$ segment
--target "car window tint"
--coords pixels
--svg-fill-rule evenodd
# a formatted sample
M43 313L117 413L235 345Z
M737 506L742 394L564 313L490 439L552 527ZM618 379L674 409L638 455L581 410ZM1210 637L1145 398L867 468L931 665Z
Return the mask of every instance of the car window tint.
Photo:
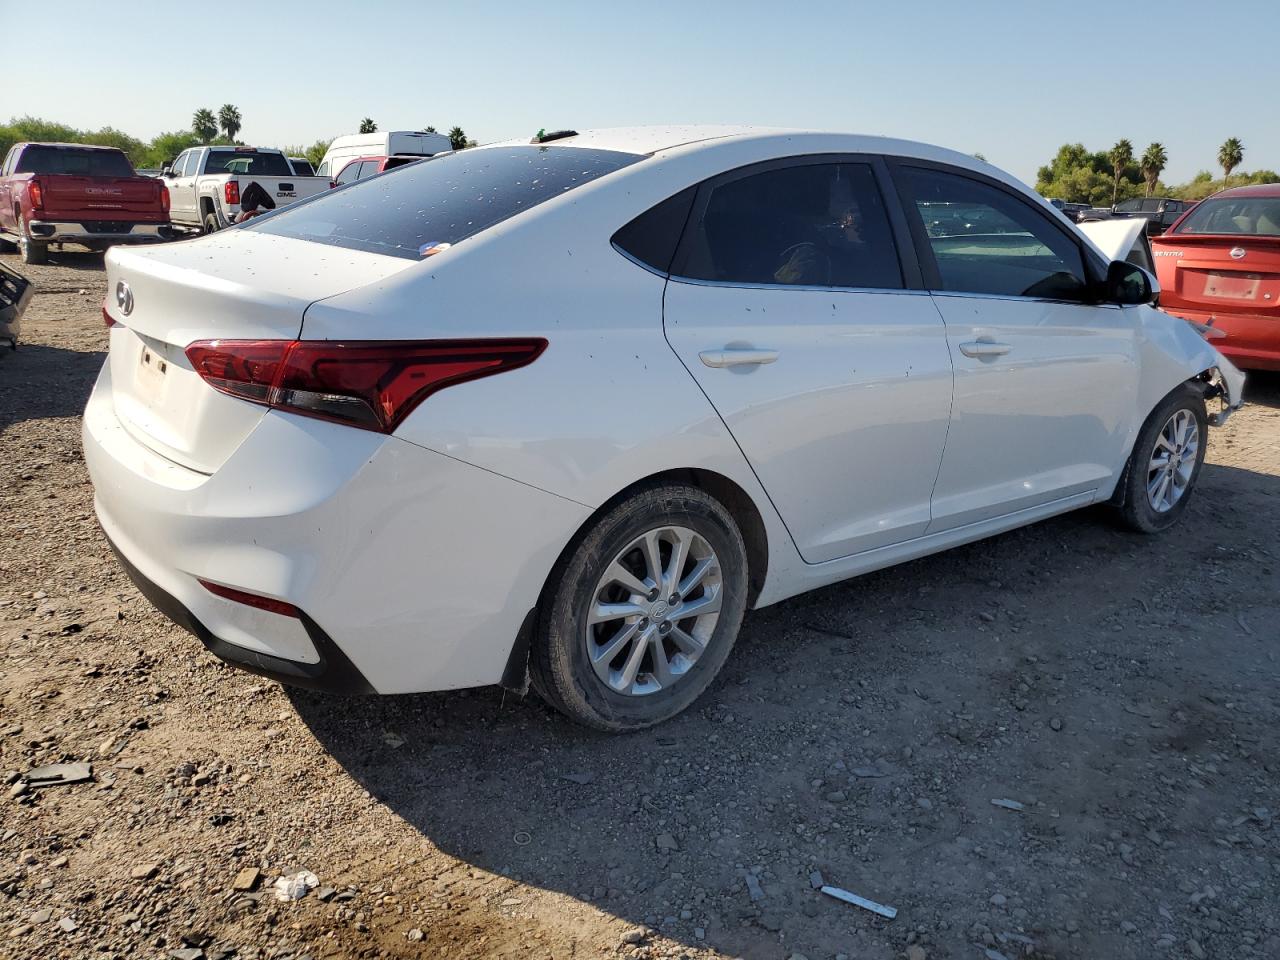
M614 244L639 261L663 273L668 272L697 191L697 187L691 187L658 204L625 225L612 238Z
M812 163L781 167L722 183L713 189L690 238L689 253L679 273L694 279L751 284L900 289L905 285L884 202L869 164Z
M204 174L224 174L229 173L239 176L255 175L260 176L282 176L287 177L293 175L286 159L281 153L262 153L241 148L223 148L210 150L204 168Z
M290 163L296 176L313 176L314 172L312 166L308 161L301 159L290 160Z
M134 171L124 153L116 150L92 149L33 145L24 149L14 172L54 175L68 175L90 177L134 177Z
M639 154L574 147L521 145L509 147L477 148L441 154L398 170L394 176L363 181L293 204L258 224L251 221L244 229L412 259L428 256L538 205L643 159Z
M935 259L944 291L1076 300L1083 299L1087 288L1082 256L1078 245L1056 228L1046 216L1005 191L971 178L932 169L908 167L905 173L914 204Z
M360 171L361 165L361 161L353 161L343 168L336 179L336 183L340 184L344 184L352 182L357 179Z

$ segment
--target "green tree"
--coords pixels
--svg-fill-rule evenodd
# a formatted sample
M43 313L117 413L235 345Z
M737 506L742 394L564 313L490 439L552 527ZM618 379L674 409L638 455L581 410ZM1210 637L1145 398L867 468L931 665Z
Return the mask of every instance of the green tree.
M1167 165L1167 153L1163 145L1158 142L1153 142L1146 149L1141 157L1140 167L1146 186L1146 196L1151 196L1161 173Z
M377 125L373 119L366 117L362 121L359 127L359 134L369 134L377 132Z
M429 125L424 128L423 132L428 133L436 133L439 131L433 126Z
M1108 153L1107 157L1112 166L1113 178L1112 205L1118 203L1121 179L1126 170L1133 162L1134 157L1132 143L1127 139L1120 139Z
M143 159L139 166L150 168L159 168L175 159L179 153L191 147L201 145L202 141L194 132L185 130L158 134L145 149Z
M217 136L219 127L218 119L209 108L200 108L194 112L192 120L192 131L201 144L207 144Z
M221 107L218 114L218 123L228 139L234 141L237 134L242 127L242 115L236 106L228 103Z
M1224 188L1227 184L1232 172L1242 163L1244 150L1242 142L1237 137L1231 137L1223 143L1218 152L1218 162L1224 171Z
M465 133L461 127L455 126L449 131L448 136L453 150L461 150L467 147L467 138Z

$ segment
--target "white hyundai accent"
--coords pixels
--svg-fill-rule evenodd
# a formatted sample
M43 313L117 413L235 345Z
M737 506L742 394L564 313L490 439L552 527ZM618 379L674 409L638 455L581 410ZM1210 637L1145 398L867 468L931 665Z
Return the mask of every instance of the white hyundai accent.
M139 589L225 661L286 682L335 691L400 693L492 684L535 690L570 717L607 731L639 728L675 715L703 692L728 658L746 609L1091 504L1110 504L1129 526L1149 533L1172 525L1185 510L1205 454L1206 428L1239 404L1244 377L1188 325L1153 308L1154 280L1136 265L1110 262L1066 219L1007 174L963 154L894 139L736 128L641 128L562 135L441 155L331 192L203 239L146 249L114 248L107 258L110 353L85 412L84 441L102 526Z

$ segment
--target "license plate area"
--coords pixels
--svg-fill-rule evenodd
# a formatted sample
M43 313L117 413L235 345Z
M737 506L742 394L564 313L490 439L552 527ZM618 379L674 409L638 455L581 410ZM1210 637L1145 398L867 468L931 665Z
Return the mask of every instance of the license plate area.
M1257 298L1261 280L1258 276L1227 275L1215 273L1209 273L1206 278L1204 292L1205 296L1219 299L1240 300L1251 300Z
M162 389L169 370L168 360L144 344L140 354L137 377L138 383L153 391Z

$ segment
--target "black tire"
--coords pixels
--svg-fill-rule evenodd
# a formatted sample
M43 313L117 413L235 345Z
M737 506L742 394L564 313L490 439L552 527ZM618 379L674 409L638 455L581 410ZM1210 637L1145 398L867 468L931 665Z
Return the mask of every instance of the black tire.
M746 605L748 586L747 554L743 538L732 517L722 504L698 488L673 484L639 490L603 514L572 544L551 576L539 615L530 658L531 679L536 692L553 707L582 724L609 732L633 731L653 725L684 711L707 688L723 666L738 635ZM698 657L670 685L643 695L619 693L598 676L588 654L587 612L593 607L600 579L618 554L645 532L668 527L686 527L714 551L719 573L720 613ZM694 621L679 619L674 611L669 618L677 630Z
M1147 534L1163 531L1176 524L1185 511L1193 493L1206 453L1208 435L1207 417L1202 393L1190 385L1184 384L1172 392L1153 410L1141 428L1112 503L1119 522L1130 529ZM1157 510L1148 496L1148 483L1152 476L1152 465L1164 451L1164 447L1157 445L1166 425L1182 411L1186 411L1194 419L1198 440L1190 473L1180 496L1167 510ZM1184 455L1179 462L1184 463L1190 458Z
M10 240L3 236L0 236L0 252L5 253L11 253L17 251L17 245L14 241Z
M216 232L221 228L217 215L214 211L210 210L204 214L203 221L203 230L206 235Z
M48 243L32 240L27 234L25 222L20 216L18 220L19 242L19 250L22 263L33 265L39 265L46 264L48 260Z

